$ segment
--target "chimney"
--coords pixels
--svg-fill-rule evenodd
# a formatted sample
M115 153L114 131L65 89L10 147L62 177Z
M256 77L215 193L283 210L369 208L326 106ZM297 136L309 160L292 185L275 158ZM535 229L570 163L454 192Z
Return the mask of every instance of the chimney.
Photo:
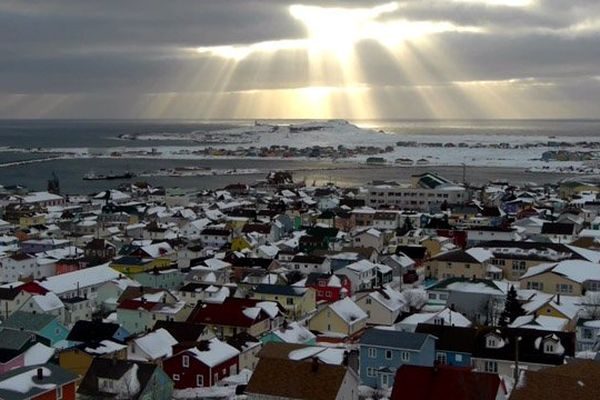
M559 305L560 305L560 293L558 293L556 297L556 304Z
M36 376L38 381L42 381L43 379L43 368L37 368L37 376Z

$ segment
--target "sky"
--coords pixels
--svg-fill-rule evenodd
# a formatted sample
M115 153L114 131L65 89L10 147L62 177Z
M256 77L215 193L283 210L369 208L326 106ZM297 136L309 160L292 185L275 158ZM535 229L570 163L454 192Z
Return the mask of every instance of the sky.
M190 119L343 118L350 119L493 118L597 118L600 114L600 0L409 0L387 1L187 0L0 0L0 118L186 118Z

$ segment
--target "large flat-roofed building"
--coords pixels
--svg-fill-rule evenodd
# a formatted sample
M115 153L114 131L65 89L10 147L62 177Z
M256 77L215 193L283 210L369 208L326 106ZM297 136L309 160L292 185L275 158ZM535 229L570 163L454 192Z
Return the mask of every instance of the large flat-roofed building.
M392 206L401 209L424 210L424 211L439 210L442 204L462 204L470 201L469 191L463 186L433 173L426 173L412 176L410 184L400 184L396 182L375 182L368 186L367 205L371 207Z

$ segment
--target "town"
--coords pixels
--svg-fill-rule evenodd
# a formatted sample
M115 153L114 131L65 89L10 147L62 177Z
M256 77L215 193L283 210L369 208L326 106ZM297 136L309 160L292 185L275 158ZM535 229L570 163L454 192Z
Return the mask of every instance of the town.
M0 399L155 399L328 399L459 400L600 399L600 363L600 180L570 179L554 184L517 186L500 180L481 185L452 181L436 173L413 175L408 182L376 181L358 187L312 186L294 180L293 173L277 170L253 184L232 184L217 190L154 187L140 177L93 194L62 194L57 176L50 178L46 192L32 191L23 186L0 186ZM358 151L375 154L388 149L365 148Z

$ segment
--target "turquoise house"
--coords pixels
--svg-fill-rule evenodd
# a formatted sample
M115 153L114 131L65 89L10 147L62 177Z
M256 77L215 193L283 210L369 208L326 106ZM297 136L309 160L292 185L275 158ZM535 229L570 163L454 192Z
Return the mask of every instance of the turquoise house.
M305 327L300 325L296 322L291 322L293 323L283 325L279 329L275 329L264 335L259 339L263 344L272 343L290 343L295 344L316 345L316 336L309 330Z
M12 314L6 319L2 325L3 328L21 330L35 334L39 341L49 346L58 347L57 344L66 340L70 330L60 323L56 316L48 314L33 313L18 311Z

